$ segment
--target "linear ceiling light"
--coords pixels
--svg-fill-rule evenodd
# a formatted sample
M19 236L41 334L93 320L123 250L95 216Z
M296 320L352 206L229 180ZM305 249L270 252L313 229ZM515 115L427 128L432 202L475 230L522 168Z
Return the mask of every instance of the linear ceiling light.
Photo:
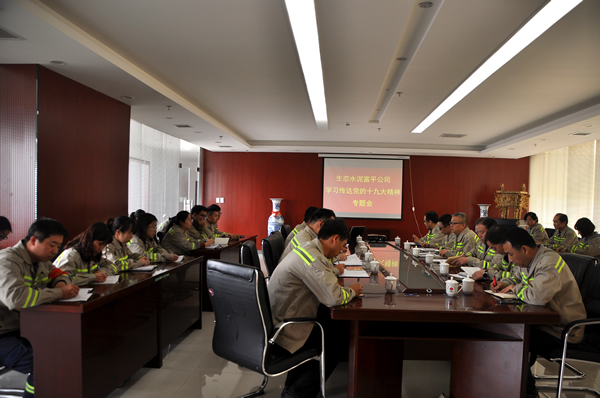
M304 76L307 89L318 130L328 130L328 126L327 111L322 67L315 7L314 0L285 0L287 10L298 53Z
M532 18L497 51L480 67L470 76L444 101L411 132L414 133L421 133L425 130L459 102L478 86L541 35L564 16L579 4L583 0L552 0Z
M368 123L380 123L391 102L399 87L400 83L422 43L438 13L444 0L438 0L434 2L416 0L408 17L407 22L401 36L392 61L389 67L379 94Z

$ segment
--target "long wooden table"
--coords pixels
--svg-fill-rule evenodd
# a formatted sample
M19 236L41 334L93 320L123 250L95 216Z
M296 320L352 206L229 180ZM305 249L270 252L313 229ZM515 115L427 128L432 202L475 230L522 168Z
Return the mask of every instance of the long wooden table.
M58 302L21 310L21 334L33 344L36 396L64 398L75 397L105 397L143 366L161 367L163 349L189 327L201 328L200 266L203 258L186 258L183 263L162 264L153 272L130 272L121 274L118 284L108 285L89 285L94 287L92 298L85 302L64 303Z
M466 398L473 397L524 397L527 372L528 342L531 325L559 323L561 319L557 313L544 307L528 305L502 305L482 290L487 287L478 282L472 295L461 294L453 298L445 296L444 285L445 277L441 277L431 270L422 260L390 245L384 248L371 248L374 255L382 264L382 272L394 274L402 283L396 293L385 293L383 273L359 281L364 287L364 297L355 299L347 305L331 308L331 319L351 321L348 397L377 396L381 397L400 396L403 359L451 360L450 397ZM340 283L348 285L356 283L356 279L340 279Z
M236 263L240 263L240 246L246 241L254 241L256 244L256 235L254 236L245 237L234 241L229 241L227 246L214 249L198 249L192 252L191 255L196 256L201 256L205 259L202 264L202 311L212 312L213 310L208 291L206 277L207 261L210 259L214 259Z

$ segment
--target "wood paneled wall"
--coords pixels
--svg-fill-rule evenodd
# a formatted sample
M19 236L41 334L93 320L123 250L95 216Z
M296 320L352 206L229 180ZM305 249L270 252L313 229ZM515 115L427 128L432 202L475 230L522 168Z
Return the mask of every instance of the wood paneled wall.
M38 216L55 218L64 224L70 233L70 239L96 221L127 214L130 119L130 107L127 105L43 67L39 67L38 167Z
M29 226L35 219L35 177L36 155L36 109L37 105L36 88L36 79L37 69L35 65L0 65L0 215L8 218L11 223L13 232L6 241L0 242L0 248L12 246L25 237Z
M274 153L216 153L204 150L204 188L203 203L207 205L214 203L217 197L224 197L226 202L221 205L223 213L219 226L221 230L247 235L258 235L258 242L267 235L267 219L271 210L270 197L284 197L281 207L286 223L294 226L302 221L303 213L308 206L322 206L322 196L323 160L316 154ZM492 204L489 216L499 218L500 214L494 207L494 193L504 182L506 190L518 190L524 182L529 187L529 158L514 160L504 159L413 156L404 165L403 220L391 220L346 219L349 226L364 225L371 229L385 229L390 231L390 239L398 235L404 240L411 238L412 234L426 234L422 216L426 211L435 210L439 214L463 211L469 216L469 223L472 228L479 214L478 202ZM414 198L414 216L412 210L411 191Z

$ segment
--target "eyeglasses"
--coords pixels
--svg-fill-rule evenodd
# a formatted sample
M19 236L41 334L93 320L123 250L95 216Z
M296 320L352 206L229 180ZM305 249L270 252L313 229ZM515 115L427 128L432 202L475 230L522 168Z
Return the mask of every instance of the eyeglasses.
M450 222L450 225L464 224L464 222Z
M0 233L0 241L6 240L8 239L8 235L3 235L5 234Z
M206 218L207 216L207 214L199 214L199 217L202 218Z

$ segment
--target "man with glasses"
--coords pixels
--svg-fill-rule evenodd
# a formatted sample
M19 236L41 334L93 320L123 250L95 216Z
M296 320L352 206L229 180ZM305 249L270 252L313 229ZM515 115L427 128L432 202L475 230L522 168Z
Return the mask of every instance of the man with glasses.
M209 239L208 234L206 222L207 213L207 209L205 206L197 205L191 209L192 224L192 228L188 229L188 234L194 239L201 241L207 240Z
M440 216L437 224L440 230L443 235L442 241L436 245L440 250L446 248L453 247L456 236L452 232L450 224L452 216L449 214L444 214Z
M441 231L438 225L439 220L438 215L435 211L428 211L424 216L424 224L429 229L428 233L424 236L420 238L416 235L413 234L413 239L415 243L420 243L422 247L435 247L444 240L445 236Z
M452 231L456 236L456 239L453 246L449 248L440 250L440 255L448 257L461 256L474 250L479 239L475 233L468 228L468 218L466 214L461 212L459 212L452 215L452 218L450 224Z
M233 240L239 239L239 235L231 234L224 232L218 230L217 223L222 215L220 206L216 204L211 204L207 209L207 218L206 216L207 224L206 230L209 239L213 239L219 237L227 237Z

